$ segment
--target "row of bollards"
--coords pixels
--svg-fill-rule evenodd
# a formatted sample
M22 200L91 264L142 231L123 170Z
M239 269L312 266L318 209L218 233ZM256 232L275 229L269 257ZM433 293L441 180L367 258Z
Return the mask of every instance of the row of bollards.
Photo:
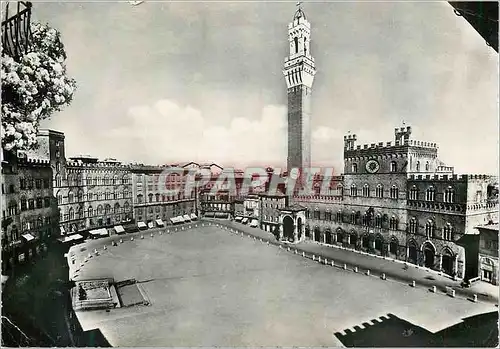
M313 261L317 261L322 264L326 265L330 265L335 268L335 263L332 258L329 262L328 258L323 257L313 254L310 257ZM447 288L447 295L451 297L456 297L456 290L449 288ZM295 254L299 254L299 251L296 249L291 249L289 245L285 248L288 252L292 252ZM477 294L474 294L468 299L473 302L477 302L478 300ZM387 280L387 277L385 273L380 273L380 280ZM437 293L437 286L432 286L432 288L428 290L433 293ZM360 269L355 265L352 270L353 272L358 273ZM416 281L412 279L410 286L414 288L416 287ZM365 276L371 276L371 272L368 268L365 272ZM347 270L348 268L346 263L342 264L342 269ZM301 252L302 257L307 257L306 253L303 251ZM279 249L284 249L283 245L279 244ZM238 233L236 230L229 229L233 232ZM252 236L254 240L258 240L255 236ZM259 240L260 242L264 242L261 237ZM241 232L241 236L245 236L243 232ZM269 245L269 241L265 243ZM252 237L250 234L248 237Z

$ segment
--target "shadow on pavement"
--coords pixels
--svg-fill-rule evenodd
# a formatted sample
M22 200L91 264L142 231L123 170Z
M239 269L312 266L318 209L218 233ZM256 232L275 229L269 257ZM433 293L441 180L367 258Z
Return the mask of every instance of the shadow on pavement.
M493 312L462 319L464 321L434 334L422 328L402 319L392 314L388 314L386 319L380 319L372 320L373 324L367 323L362 324L363 328L360 326L354 326L355 331L345 330L345 334L337 332L335 335L342 343L345 347L494 347L498 346L498 312Z

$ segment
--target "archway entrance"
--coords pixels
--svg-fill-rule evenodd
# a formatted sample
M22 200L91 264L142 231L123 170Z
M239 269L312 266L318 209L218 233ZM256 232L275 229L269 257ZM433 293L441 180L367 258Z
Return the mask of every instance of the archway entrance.
M314 239L315 241L320 242L321 240L321 233L319 227L315 227L317 228L314 228Z
M449 275L452 275L453 271L453 265L454 259L452 253L447 249L446 249L443 254L442 257L442 268L445 273Z
M332 235L331 231L327 230L325 233L325 243L331 245L333 242Z
M297 228L298 240L300 241L302 238L302 231L303 227L302 220L299 216L299 218L297 218Z
M356 233L355 232L351 232L350 237L350 245L355 246L356 248L358 241L358 237Z
M285 240L292 241L294 240L294 224L293 219L289 216L285 216L283 219L283 235Z
M341 230L337 230L337 242L342 244L344 239L344 235L342 231Z
M397 256L398 247L398 243L396 239L392 239L389 246L389 253Z
M382 253L383 249L383 240L382 236L378 235L377 235L375 239L375 250L380 253Z
M434 268L435 258L435 250L433 246L429 243L425 243L424 246L423 250L424 254L424 266L428 268Z
M417 246L415 242L414 241L410 241L408 245L408 255L407 257L409 262L413 264L417 264Z
M367 234L362 237L362 247L364 248L368 248L369 246L369 240L370 242L369 235Z

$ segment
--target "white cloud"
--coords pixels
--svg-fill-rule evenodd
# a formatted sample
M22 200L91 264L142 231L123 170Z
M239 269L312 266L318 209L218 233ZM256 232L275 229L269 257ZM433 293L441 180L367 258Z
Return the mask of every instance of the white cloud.
M254 120L240 117L233 118L229 125L211 125L209 121L205 119L201 111L189 105L183 106L171 100L163 99L150 106L138 106L130 108L128 114L129 119L123 127L110 132L110 145L118 157L126 161L142 161L152 163L160 163L198 161L214 161L226 166L239 165L250 163L259 163L263 164L274 163L282 164L286 156L286 107L270 105L263 108L260 117Z

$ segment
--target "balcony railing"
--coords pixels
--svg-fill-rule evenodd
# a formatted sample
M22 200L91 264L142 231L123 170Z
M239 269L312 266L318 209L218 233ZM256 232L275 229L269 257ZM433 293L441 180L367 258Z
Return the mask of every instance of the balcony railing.
M31 2L17 2L17 13L9 18L9 4L7 4L5 13L6 17L1 23L3 51L10 56L17 60L24 54L28 53L31 41L31 10L32 6ZM21 4L24 8L22 9Z

